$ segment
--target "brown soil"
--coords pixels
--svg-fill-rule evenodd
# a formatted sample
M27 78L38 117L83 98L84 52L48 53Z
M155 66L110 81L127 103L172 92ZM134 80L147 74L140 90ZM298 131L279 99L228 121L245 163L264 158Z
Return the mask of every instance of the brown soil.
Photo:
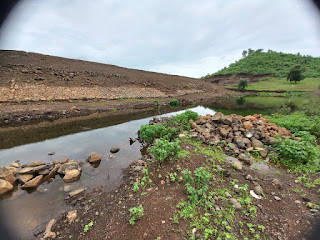
M173 216L178 213L176 206L182 199L187 199L184 181L178 180L174 182L167 181L163 183L160 181L169 179L169 173L179 172L177 168L193 170L210 162L212 158L200 153L195 153L195 147L189 143L184 143L181 148L192 152L190 157L183 159L179 159L172 163L166 162L159 168L157 162L149 166L149 175L154 183L135 193L132 189L133 182L143 174L134 172L130 168L126 170L127 174L119 188L108 192L101 189L72 198L66 199L70 206L70 210L78 209L78 217L75 223L66 224L64 213L52 231L60 232L57 239L79 239L158 239L188 239L187 234L191 230L186 220L179 218L179 223L173 223ZM319 194L313 189L306 188L300 183L294 183L294 177L281 168L277 168L267 174L245 166L242 171L234 170L230 163L222 163L215 159L215 163L231 171L231 177L222 177L225 181L218 181L221 176L217 174L213 177L218 180L211 182L210 188L230 188L229 193L236 195L232 190L230 183L233 179L237 179L239 185L249 184L248 191L254 187L253 182L246 180L245 175L250 174L262 187L266 196L261 200L254 199L252 204L257 206L257 216L254 220L239 213L235 212L235 227L232 231L235 236L242 240L239 230L239 220L245 223L249 222L266 227L263 235L270 239L301 239L309 235L317 219L309 210L305 201L301 196L303 194L313 202L319 202ZM128 222L130 218L129 209L140 204L144 207L144 216L132 226ZM271 184L272 178L277 178L283 184L280 189ZM218 206L228 209L226 205L227 200L222 196ZM88 232L84 233L84 226L92 221L93 225ZM243 228L245 235L250 236L247 227ZM201 238L200 232L195 232L196 239ZM273 196L279 196L282 201L276 201ZM293 188L299 189L300 195L294 191ZM41 236L42 231L38 231L36 235ZM160 180L158 174L163 175ZM295 203L297 199L301 203Z
M32 122L38 120L52 120L64 117L71 117L88 115L93 113L114 111L115 109L126 110L150 108L154 106L153 99L159 99L163 103L167 104L171 98L181 99L186 104L191 100L195 102L214 99L221 96L234 96L238 94L210 83L198 79L124 68L112 65L76 60L18 51L7 51L1 50L0 55L0 104L1 112L0 117L1 127L16 123ZM126 101L113 101L118 99Z
M208 78L202 79L205 80L207 82L214 83L223 86L231 86L239 83L240 79L247 79L251 82L258 82L259 80L260 79L266 77L275 77L274 75L270 74L254 75L248 74L242 73L244 74L234 74L218 75Z

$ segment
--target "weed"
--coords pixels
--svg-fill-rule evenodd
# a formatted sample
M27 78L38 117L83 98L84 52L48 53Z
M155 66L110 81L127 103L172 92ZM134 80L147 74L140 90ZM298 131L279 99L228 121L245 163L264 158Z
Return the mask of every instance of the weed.
M85 226L83 231L85 232L85 233L89 231L90 227L94 226L93 225L93 221L90 222L86 225Z
M131 217L129 221L130 224L133 225L134 225L136 220L140 219L144 214L144 210L141 204L137 207L134 207L129 209Z
M175 99L171 99L169 104L171 105L169 106L176 107L180 105L180 104L179 100Z
M164 139L159 139L155 144L148 148L148 152L150 152L158 161L159 159L160 164L169 157L174 157L179 153L181 148L180 147L177 142L169 142L168 140Z

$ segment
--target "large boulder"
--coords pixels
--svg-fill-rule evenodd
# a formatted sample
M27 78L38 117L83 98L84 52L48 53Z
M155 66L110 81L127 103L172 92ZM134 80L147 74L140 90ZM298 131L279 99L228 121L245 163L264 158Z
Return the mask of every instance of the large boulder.
M5 180L1 179L0 180L0 195L1 195L10 191L13 189L13 185L9 182Z
M38 176L30 180L20 187L23 189L35 188L39 186L41 183L43 176L41 175Z

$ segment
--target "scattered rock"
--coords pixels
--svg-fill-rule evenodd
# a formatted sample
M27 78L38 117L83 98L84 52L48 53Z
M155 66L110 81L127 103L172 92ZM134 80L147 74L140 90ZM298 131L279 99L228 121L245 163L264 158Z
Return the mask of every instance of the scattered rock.
M62 158L61 161L62 164L64 164L68 162L70 160L67 158Z
M280 182L277 178L274 178L272 181L272 185L277 188L280 189L282 188L282 184Z
M301 204L301 203L299 200L295 200L296 205L297 204Z
M259 151L260 155L262 158L266 158L268 153L267 153L266 149L258 147L254 148Z
M18 178L19 181L24 184L25 183L27 182L35 176L31 174L23 174L25 175L20 175Z
M23 189L35 188L39 186L41 183L43 176L41 175L38 176L30 180L20 187Z
M1 179L0 180L0 195L1 195L10 191L13 189L13 185L9 182L5 180Z
M71 210L73 211L69 211L66 217L67 222L71 223L76 219L77 215L77 210Z
M261 196L257 195L253 190L250 190L250 195L255 198L257 199L261 199Z
M81 172L79 170L75 169L67 171L64 177L63 178L64 182L68 183L71 182L78 180L80 176Z
M234 198L230 198L229 200L231 204L233 204L237 210L240 210L242 207L240 203Z
M281 199L280 197L276 196L274 196L274 199L278 201L282 200Z
M294 183L298 184L299 182L300 181L296 179L295 181L294 179Z
M256 139L254 139L250 142L252 142L252 146L254 149L259 148L263 148L264 146L262 142Z
M310 212L314 214L318 213L320 211L316 209L310 209Z
M230 198L233 196L228 192L226 190L225 195Z
M56 222L56 221L57 220L53 219L51 220L50 220L46 228L42 239L55 239L56 237L56 233L52 232L51 230L53 226Z
M112 153L116 153L121 149L117 146L113 146L110 148L110 152Z
M242 170L242 164L241 163L237 161L233 161L232 164L233 167L237 170Z
M101 160L101 155L94 153L92 153L89 159L89 162L92 163L100 162Z
M11 164L11 167L19 168L20 166L21 165L17 162L15 162Z
M263 195L263 190L261 186L260 185L256 185L253 189L255 193L259 195Z
M72 197L77 195L85 191L85 189L84 188L80 188L80 189L75 190L69 193L69 196Z

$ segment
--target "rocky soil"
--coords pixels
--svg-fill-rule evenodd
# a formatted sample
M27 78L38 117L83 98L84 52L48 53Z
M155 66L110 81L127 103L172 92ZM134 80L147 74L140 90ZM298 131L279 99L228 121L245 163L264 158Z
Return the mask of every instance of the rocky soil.
M255 233L268 239L306 239L312 232L319 217L319 211L316 206L320 199L319 192L314 188L308 188L299 180L295 174L288 173L285 169L269 164L267 172L250 166L260 161L251 155L252 151L260 153L262 158L266 158L264 154L270 150L264 144L272 144L276 136L285 137L291 137L291 133L284 128L278 127L259 115L249 116L244 117L237 115L224 116L218 113L213 116L209 115L200 117L192 125L190 133L186 132L179 135L181 149L192 154L172 161L165 161L161 167L151 154L147 153L125 170L126 174L119 188L109 191L97 188L92 192L81 191L76 194L65 199L71 209L56 220L49 221L47 228L36 232L35 236L50 240L52 236L56 239L78 238L85 239L183 239L191 235L196 239L203 239L202 232L195 227L190 229L189 222L180 216L177 204L182 200L187 200L188 195L185 188L182 170L187 169L193 171L198 167L205 166L214 168L212 179L209 184L210 191L216 191L217 196L212 202L211 212L223 216L232 204L235 209L234 218L230 232L239 239L253 235L247 224L254 224ZM144 215L133 225L129 225L130 214L129 209L141 205L144 209ZM226 157L223 152L219 155L211 155L210 150L216 153L219 148L224 148L224 152L239 157L235 158ZM152 180L137 191L133 191L134 183L140 183L147 179ZM252 202L247 205L238 201L244 194L251 196ZM255 217L243 213L255 207ZM156 124L164 121L155 117L149 124ZM263 226L264 231L259 230L257 226ZM143 169L148 169L147 176ZM223 227L219 227L221 231L225 231ZM143 143L144 148L149 144ZM238 223L245 223L244 227ZM226 162L220 159L226 158Z

